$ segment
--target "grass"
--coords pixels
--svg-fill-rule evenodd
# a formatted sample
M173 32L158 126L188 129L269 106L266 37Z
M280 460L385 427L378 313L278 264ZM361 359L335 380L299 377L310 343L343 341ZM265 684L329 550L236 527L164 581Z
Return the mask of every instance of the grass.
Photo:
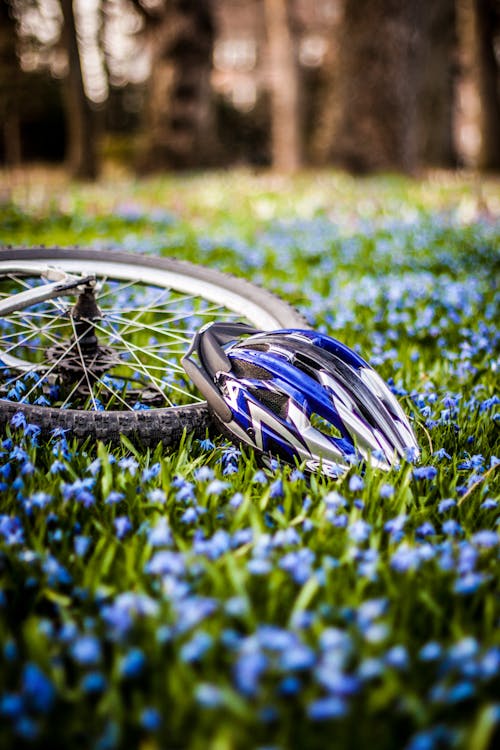
M311 324L360 350L392 386L412 419L423 451L419 466L406 462L389 473L354 467L337 482L284 466L261 472L250 452L242 454L221 438L199 442L188 435L177 451L145 450L124 440L120 447L77 443L56 433L46 445L27 424L8 427L0 451L0 747L183 748L357 748L423 750L438 748L489 749L500 740L500 696L498 343L499 188L494 179L479 185L466 175L435 175L419 182L392 177L356 181L339 174L304 174L293 180L239 173L164 178L145 182L111 179L96 186L67 185L59 174L34 173L9 177L9 199L0 210L0 241L5 244L84 244L174 255L242 275L275 291L300 308Z

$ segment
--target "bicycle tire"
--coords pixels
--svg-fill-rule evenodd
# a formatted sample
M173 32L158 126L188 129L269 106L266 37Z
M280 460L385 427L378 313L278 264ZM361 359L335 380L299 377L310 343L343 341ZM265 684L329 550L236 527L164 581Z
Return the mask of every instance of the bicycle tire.
M104 271L105 266L113 267L118 277L131 273L155 280L147 283L157 283L159 277L178 284L174 289L187 292L198 289L203 292L201 298L215 301L222 293L231 301L227 308L241 315L254 326L267 330L275 328L308 327L303 317L286 302L275 295L245 280L207 267L168 257L148 256L113 250L49 247L8 247L0 249L0 278L3 266L16 261L53 264L70 271ZM148 447L161 442L166 446L176 446L185 431L202 437L211 423L206 403L162 407L141 411L99 411L34 405L0 398L0 426L4 428L16 413L21 412L28 423L36 425L40 428L42 437L47 437L57 428L68 431L69 435L81 439L89 438L115 442L123 435Z

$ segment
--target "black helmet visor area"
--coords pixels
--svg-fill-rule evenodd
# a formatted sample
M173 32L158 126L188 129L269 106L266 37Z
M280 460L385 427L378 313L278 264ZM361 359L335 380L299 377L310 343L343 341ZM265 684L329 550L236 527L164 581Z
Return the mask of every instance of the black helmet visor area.
M292 340L285 334L281 336L276 334L268 337L264 333L237 344L236 348L253 348L268 343L268 354L275 350L278 355L286 356L293 365L315 379L322 388L326 387L320 379L320 371L330 375L352 396L361 415L373 429L379 429L391 443L402 455L406 446L403 442L394 425L395 419L399 421L398 417L392 414L389 408L379 397L375 395L359 375L358 369L346 363L339 357L309 342L303 342L296 338Z
M185 371L207 400L208 404L224 423L232 420L232 412L221 395L214 381L217 372L229 372L231 368L231 363L224 350L223 345L237 341L241 336L260 333L254 327L240 323L213 323L196 333L188 351L181 361Z

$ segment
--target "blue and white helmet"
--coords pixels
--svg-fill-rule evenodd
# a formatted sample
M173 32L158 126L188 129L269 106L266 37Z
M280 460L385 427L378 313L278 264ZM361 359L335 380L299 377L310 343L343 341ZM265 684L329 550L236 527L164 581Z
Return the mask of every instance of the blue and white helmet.
M205 327L195 335L189 351L183 360L183 366L205 397L220 428L234 440L253 447L267 463L272 456L291 463L304 462L309 471L319 471L336 477L351 464L362 459L386 471L405 455L407 449L418 455L418 445L409 422L395 397L381 378L360 356L339 341L311 330L293 329L261 332L242 324L213 323Z

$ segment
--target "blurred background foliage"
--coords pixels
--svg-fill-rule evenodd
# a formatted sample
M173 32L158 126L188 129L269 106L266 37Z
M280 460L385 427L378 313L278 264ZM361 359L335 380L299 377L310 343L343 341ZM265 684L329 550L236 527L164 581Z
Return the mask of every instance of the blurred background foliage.
M12 168L29 161L64 162L72 178L95 179L107 159L140 173L240 165L269 166L285 174L306 166L338 165L355 174L389 171L413 174L422 169L467 167L492 171L500 168L500 100L499 95L500 5L494 0L199 0L0 0L0 162Z

